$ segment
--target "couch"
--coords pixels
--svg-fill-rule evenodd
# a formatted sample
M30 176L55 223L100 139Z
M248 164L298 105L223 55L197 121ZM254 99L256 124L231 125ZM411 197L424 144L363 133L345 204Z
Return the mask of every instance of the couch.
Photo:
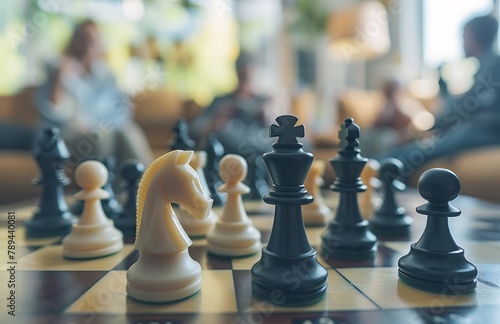
M144 131L156 156L166 153L168 143L172 136L171 127L181 117L191 119L199 113L200 109L193 102L186 102L174 95L163 90L149 90L134 99L136 106L134 118ZM495 202L500 202L500 172L496 172L500 167L500 148L486 148L460 155L453 159L442 159L425 166L416 172L415 176L411 180L411 184L415 186L420 174L430 167L441 167L450 169L458 175L462 184L462 193ZM31 181L38 173L37 167L32 158L30 151L5 151L0 151L0 205L11 202L36 197L39 193L39 188L32 186ZM362 129L369 127L378 112L380 105L380 94L375 92L351 92L341 98L338 120L352 116ZM16 96L0 97L0 120L13 122L34 127L38 121L37 114L33 105L33 98L34 88L27 88L19 92ZM313 153L316 159L327 160L335 156L337 148L337 126L326 136L313 138ZM305 99L299 95L292 100L292 112L300 116L300 120L307 124L310 119L308 112L313 101ZM325 176L326 186L334 181L333 171L327 166Z
M483 148L461 154L454 157L443 158L432 162L425 165L415 172L414 176L409 181L410 186L416 186L420 175L429 168L446 168L452 170L460 179L462 188L461 193L467 195L494 202L500 202L500 159L500 147L492 147L488 148ZM362 130L371 126L379 112L381 108L382 97L378 91L349 90L341 98L339 104L339 121L346 117L353 117Z
M158 156L166 152L169 141L172 136L172 127L179 118L186 117L182 112L187 111L191 113L197 108L183 109L184 102L176 96L163 90L148 90L134 98L135 106L134 119L144 131L155 155ZM38 175L38 170L30 150L0 150L0 205L20 200L34 198L40 194L40 188L33 186L30 181ZM12 123L33 129L33 134L39 119L33 100L35 88L31 87L21 90L17 95L0 97L0 121Z

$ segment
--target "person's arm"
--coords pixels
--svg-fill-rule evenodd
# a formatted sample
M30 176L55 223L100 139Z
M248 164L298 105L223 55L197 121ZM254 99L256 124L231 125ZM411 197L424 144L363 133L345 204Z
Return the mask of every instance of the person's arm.
M190 136L194 138L198 142L202 137L207 136L215 131L219 128L230 118L233 111L230 101L226 100L223 98L215 98L213 102L206 108L202 112L190 125L189 130Z
M37 89L35 96L35 104L39 113L46 122L59 126L73 119L75 112L75 103L71 96L68 95L62 80L63 76L61 68L52 64L46 64L46 79Z
M464 122L477 121L484 122L486 126L495 124L500 128L500 57L496 56L490 61L484 62L485 66L480 68L480 72L476 74L472 87L464 94L449 103L436 118L433 129L445 130L458 127Z

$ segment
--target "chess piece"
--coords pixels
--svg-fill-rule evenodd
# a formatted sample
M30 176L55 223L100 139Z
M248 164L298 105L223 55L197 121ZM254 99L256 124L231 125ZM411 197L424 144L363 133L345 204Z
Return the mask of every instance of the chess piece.
M108 171L108 180L102 188L107 191L110 195L110 197L102 200L101 203L106 216L112 219L115 219L121 211L121 206L115 196L112 186L112 182L114 178L115 161L116 159L112 156L108 156L103 159L99 159L95 157L87 157L81 162L93 160L98 160L104 164ZM74 215L80 216L83 210L84 206L84 200L76 200L70 208L71 213Z
M219 164L221 159L224 155L224 147L216 137L215 135L209 135L206 148L207 162L204 169L207 185L210 191L210 196L214 201L213 206L223 206L224 200L225 202L225 197L219 193L217 189L222 183L219 177Z
M374 258L376 247L376 236L368 230L368 222L362 219L358 206L357 193L365 191L366 187L359 176L363 168L368 160L360 155L360 152L358 139L360 134L359 127L354 123L353 119L349 118L344 121L339 132L340 143L337 157L329 160L337 176L331 190L339 192L339 204L336 211L334 219L330 221L327 228L322 234L322 251L325 255L334 259L357 260L365 260Z
M108 170L108 180L102 189L103 189L109 193L109 198L104 198L101 202L103 210L107 217L114 219L119 215L122 210L122 207L116 198L114 192L112 185L114 178L114 174L116 163L115 157L110 155L105 157L101 161Z
M247 193L251 190L246 185L241 182L246 176L247 170L247 164L243 157L233 154L228 154L220 161L220 175L224 182L219 191L227 193L227 200L223 210L222 215L215 225L214 229L207 234L207 252L221 256L236 257L246 256L258 252L261 247L261 233L252 225L252 221L248 217L244 208L241 195Z
M175 206L174 209L176 215L179 216L179 220L185 231L191 238L203 238L214 227L217 217L213 211L211 210L208 217L201 219L194 217L181 207ZM180 119L173 129L175 136L170 146L170 149L175 150L179 150L190 151L194 150L195 142L189 137L186 120ZM190 165L198 174L198 178L204 192L210 193L205 177L203 169L206 165L207 157L205 151L196 151L190 161Z
M84 202L80 200L76 200L78 201L74 201L72 205L71 205L69 209L72 214L78 217L80 216L83 210L84 204Z
M193 151L195 148L195 143L189 136L188 132L187 123L185 119L181 119L173 126L172 130L174 133L174 137L172 141L169 146L170 150L176 150Z
M171 204L176 203L195 217L201 219L207 216L211 210L212 200L203 193L196 173L188 164L193 154L191 151L175 150L164 155L153 162L146 170L140 181L138 192L137 211L137 231L135 247L141 253L137 262L131 266L127 272L127 282L126 291L130 297L145 302L170 302L183 299L192 295L199 291L201 287L201 265L190 257L188 249L192 242L184 231L173 211Z
M363 219L369 219L373 214L375 209L374 204L374 187L373 182L376 182L376 178L380 165L377 161L373 159L369 159L362 171L360 177L362 181L366 186L366 191L358 193L359 204L359 208Z
M64 175L64 163L69 157L69 153L64 143L59 135L59 130L54 127L49 127L44 129L40 138L37 142L34 148L33 155L40 169L40 174L37 178L33 180L34 185L41 186L42 190L38 206L32 218L25 223L27 237L47 237L67 234L70 230L75 220L74 216L68 211L68 207L64 196L63 187L70 183L69 179Z
M275 210L273 227L267 246L262 249L262 257L252 268L252 290L254 295L261 299L280 305L299 305L315 303L323 297L327 287L327 270L319 264L316 258L316 250L309 245L302 218L301 205L309 204L314 200L304 188L303 183L314 156L302 150L302 144L297 141L297 137L304 137L304 126L295 126L298 118L289 114L276 118L278 125L270 125L270 137L279 137L273 145L273 151L264 154L264 160L274 185L270 192L263 198L266 203L276 205ZM294 274L300 273L297 281L293 280ZM280 298L276 299L276 292L279 292Z
M453 200L459 195L461 185L458 178L454 173L446 169L430 169L422 174L418 182L418 190L421 196L429 202L416 208L417 212L427 216L427 223L421 238L417 242L412 244L408 254L400 258L398 262L399 270L399 277L404 283L419 289L436 293L456 295L465 294L473 292L477 283L477 268L465 258L463 249L456 244L449 230L448 217L455 217L461 214L460 210L448 203Z
M322 177L325 167L325 162L321 160L314 160L306 177L304 185L306 190L313 196L314 200L311 204L304 205L302 208L304 223L307 226L321 226L326 224L332 215L332 212L325 203L321 194L320 186L324 183Z
M109 197L109 193L101 188L106 182L108 177L108 172L105 166L99 161L85 161L78 166L75 171L75 181L83 189L74 195L76 199L84 200L84 209L77 224L74 225L71 232L62 240L63 252L63 256L68 258L81 259L97 258L116 253L123 248L123 234L113 226L113 221L105 216L100 199L101 200Z
M217 216L211 209L208 216L202 219L193 216L186 210L181 207L176 206L174 209L177 215L181 224L188 235L192 238L201 238L206 237L207 233L213 229L217 220ZM195 151L189 165L197 172L199 181L203 191L208 194L210 192L206 183L203 171L203 167L206 162L206 152L202 151Z
M267 170L263 159L261 155L256 156L253 162L253 169L251 173L251 177L247 181L250 188L250 193L247 197L252 200L261 200L264 195L269 191L268 176Z
M124 162L121 168L121 175L126 182L125 186L126 194L126 199L121 212L115 220L115 226L127 237L134 235L136 228L136 218L137 196L137 192L139 181L144 171L144 164L134 160L129 160Z
M383 192L383 202L379 209L377 209L369 221L369 229L379 238L383 237L387 238L402 237L408 237L410 233L410 228L413 221L411 217L407 215L405 209L397 204L395 197L395 191L403 191L406 187L404 183L399 180L404 165L397 159L392 158L383 161L379 170L379 176L381 185Z

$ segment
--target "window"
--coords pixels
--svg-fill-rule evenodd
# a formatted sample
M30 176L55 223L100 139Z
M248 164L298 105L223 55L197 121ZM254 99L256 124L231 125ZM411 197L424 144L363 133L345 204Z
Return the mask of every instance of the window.
M423 5L423 54L424 64L430 68L436 68L443 63L457 61L463 58L462 35L462 27L468 20L476 16L485 15L492 12L493 8L493 0L424 0Z

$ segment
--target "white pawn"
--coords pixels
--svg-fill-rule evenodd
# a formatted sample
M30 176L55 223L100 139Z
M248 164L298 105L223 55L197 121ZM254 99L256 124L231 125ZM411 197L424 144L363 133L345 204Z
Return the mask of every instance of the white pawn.
M69 258L80 259L97 258L116 253L123 248L123 236L121 232L114 227L112 220L108 219L102 209L101 200L109 197L109 193L101 188L107 181L108 177L108 172L105 166L101 162L95 161L85 161L76 168L75 175L76 183L83 189L75 195L75 199L84 200L84 208L78 223L74 225L71 232L62 240L63 252L63 256Z
M218 191L227 193L227 199L223 211L222 217L216 223L214 228L207 236L207 251L216 255L232 257L239 257L253 254L259 251L261 247L261 234L252 224L244 208L241 195L249 192L250 190L246 185L241 182L246 176L247 172L247 163L241 156L233 154L228 154L221 159L219 167L220 176L224 182L222 186L218 188Z
M194 217L184 209L179 207L180 208L175 208L175 212L178 216L180 222L183 228L190 238L202 238L206 236L209 231L213 228L217 220L217 216L212 210L206 218L201 220ZM210 193L206 180L203 169L206 164L207 157L205 151L195 151L189 164L198 174L199 181L204 192L208 194Z
M323 182L322 175L325 168L325 162L321 160L314 160L304 182L305 188L309 194L313 196L314 200L312 203L302 206L303 219L306 226L319 226L324 225L328 222L332 215L332 212L325 203L319 187Z

